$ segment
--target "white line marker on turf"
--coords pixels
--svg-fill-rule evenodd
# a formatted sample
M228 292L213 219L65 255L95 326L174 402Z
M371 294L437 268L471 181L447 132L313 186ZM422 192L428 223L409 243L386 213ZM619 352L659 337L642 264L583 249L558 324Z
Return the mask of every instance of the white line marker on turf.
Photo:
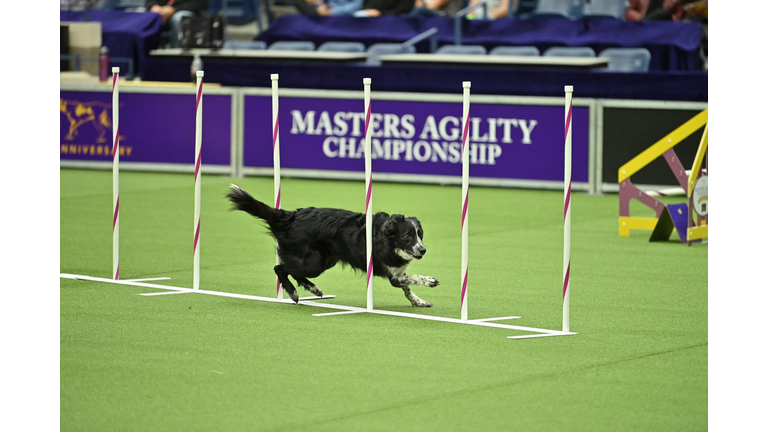
M576 333L503 324L478 320L467 320L435 316L392 311L371 309L327 303L320 303L306 299L300 299L299 306L304 306L334 309L350 313L369 313L418 319L459 324L471 325L537 333L544 333L539 336L551 336L572 335ZM225 297L289 304L295 304L291 299L278 299L271 297L265 297L205 290L176 287L138 282L115 280L86 276L66 274L60 274L61 278L117 284L167 290L178 292L204 294ZM510 339L521 339L525 336L514 336ZM323 296L322 300L331 298L336 296Z
M476 321L487 322L494 321L498 321L514 319L519 319L522 317L516 316L510 316L508 317L489 318L481 319L476 319L472 321Z
M361 311L356 310L352 311L348 311L334 312L327 313L313 314L313 316L318 317L327 316L331 316L349 314L354 314L368 312L366 311Z

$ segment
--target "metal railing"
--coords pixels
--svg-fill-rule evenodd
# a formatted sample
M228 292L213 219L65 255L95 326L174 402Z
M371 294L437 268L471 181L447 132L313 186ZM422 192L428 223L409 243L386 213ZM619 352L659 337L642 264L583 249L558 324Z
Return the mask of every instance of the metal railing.
M438 31L437 27L432 27L431 29L427 30L412 38L402 43L403 47L406 48L412 46L422 41L427 38L430 38L430 53L434 53L437 48L437 35ZM487 0L483 0L484 3Z
M458 45L462 45L462 21L466 15L475 10L482 7L485 16L487 20L488 14L487 0L480 0L480 2L474 5L469 6L457 12L454 18L454 44Z

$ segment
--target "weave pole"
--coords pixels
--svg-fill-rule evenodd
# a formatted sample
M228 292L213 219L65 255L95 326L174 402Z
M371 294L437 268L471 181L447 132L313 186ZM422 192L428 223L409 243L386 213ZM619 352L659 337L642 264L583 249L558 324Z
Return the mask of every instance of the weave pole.
M462 265L461 278L461 320L468 320L468 315L467 293L468 275L468 203L469 199L468 195L469 191L469 148L468 144L469 128L469 101L471 82L467 81L462 83L463 89L463 121L462 152L462 238L461 265Z
M280 161L279 126L279 112L278 85L279 74L271 74L272 96L272 109L273 131L273 157L275 208L280 210L281 206L281 184ZM279 278L276 278L276 296L279 300L284 298L284 292L281 284ZM280 261L279 255L276 255L276 264L279 265Z
M571 220L571 176L572 154L571 150L572 146L572 100L573 86L565 86L565 152L564 175L564 246L563 269L563 332L569 332L570 299L570 254Z
M204 71L196 71L197 82L196 103L195 153L195 186L194 209L194 257L193 280L193 289L200 290L200 228L201 206L201 155L202 133L202 111L203 107L202 98L203 79Z
M372 132L370 127L371 113L371 103L370 94L371 78L363 78L364 90L365 128L365 143L364 147L365 159L366 185L366 239L367 273L367 310L373 310L373 259L372 255L373 251L372 226L372 183L371 140Z
M113 137L113 219L113 280L119 280L119 149L119 75L120 67L112 67L113 79L112 97Z

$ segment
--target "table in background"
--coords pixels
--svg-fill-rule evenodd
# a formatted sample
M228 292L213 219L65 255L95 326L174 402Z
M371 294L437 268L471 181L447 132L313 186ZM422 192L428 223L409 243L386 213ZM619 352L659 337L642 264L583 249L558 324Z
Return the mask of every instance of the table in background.
M93 10L86 12L67 11L61 10L60 15L60 22L76 22L97 21L101 23L102 31L102 44L108 48L112 57L132 58L137 71L140 71L142 63L149 55L150 50L157 49L160 43L161 27L161 19L159 14L147 12L127 12L115 10ZM126 73L121 66L121 76Z
M559 57L487 55L432 54L428 53L405 53L379 56L379 59L384 66L395 65L430 66L466 67L521 68L566 69L575 69L584 70L606 68L611 59L600 57Z
M280 50L219 49L190 49L173 48L169 49L160 49L151 51L150 55L154 58L185 59L192 59L195 55L199 55L204 64L208 61L221 61L225 62L240 61L277 63L316 63L339 64L365 62L368 56L366 52L307 51L299 50L294 51Z

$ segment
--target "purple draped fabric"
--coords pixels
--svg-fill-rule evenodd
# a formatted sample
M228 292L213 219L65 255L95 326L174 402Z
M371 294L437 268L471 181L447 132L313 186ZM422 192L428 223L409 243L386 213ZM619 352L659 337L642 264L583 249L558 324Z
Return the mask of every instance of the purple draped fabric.
M462 81L472 80L472 94L562 97L564 84L573 85L578 97L593 98L689 101L708 101L708 74L704 72L675 72L619 73L559 70L453 67L382 66L378 67L270 62L252 62L233 59L215 59L210 57L205 60L206 81L226 86L263 87L268 89L271 85L270 74L279 74L281 88L329 89L338 90L361 90L363 77L372 78L375 91L398 91L454 94L461 91ZM191 57L176 59L150 58L142 69L142 81L188 81Z
M635 22L607 19L594 20L538 19L502 19L493 21L475 20L461 20L461 36L463 44L483 45L488 50L500 45L535 45L541 52L553 46L590 46L597 52L610 47L644 47L650 50L652 55L650 71L702 71L702 61L699 54L702 30L700 23L676 21L649 21ZM455 42L454 19L442 17L415 17L385 16L372 18L338 17L314 17L302 15L283 15L255 39L269 43L280 40L310 40L318 45L327 41L359 41L368 46L373 43L386 42L403 42L434 27L438 29L438 45L451 44ZM417 44L417 52L428 52L428 41Z

